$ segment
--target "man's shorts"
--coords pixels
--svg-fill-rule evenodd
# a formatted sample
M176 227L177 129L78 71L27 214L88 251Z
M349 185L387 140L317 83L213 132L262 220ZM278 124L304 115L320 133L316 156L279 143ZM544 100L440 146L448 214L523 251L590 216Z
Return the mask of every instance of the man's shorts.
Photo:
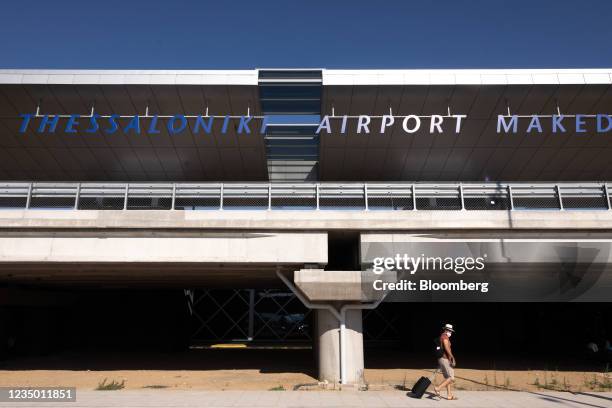
M452 366L451 365L449 360L445 358L439 358L438 360L439 368L444 378L447 379L449 378L454 379L454 370Z

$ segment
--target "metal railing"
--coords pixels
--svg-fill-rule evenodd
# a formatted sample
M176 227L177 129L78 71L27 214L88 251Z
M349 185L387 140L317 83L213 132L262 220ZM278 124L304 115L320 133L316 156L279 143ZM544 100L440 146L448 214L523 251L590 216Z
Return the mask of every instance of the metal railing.
M567 210L611 210L610 192L612 184L606 183L391 183L110 183L0 182L0 209L64 209L95 210L330 210Z

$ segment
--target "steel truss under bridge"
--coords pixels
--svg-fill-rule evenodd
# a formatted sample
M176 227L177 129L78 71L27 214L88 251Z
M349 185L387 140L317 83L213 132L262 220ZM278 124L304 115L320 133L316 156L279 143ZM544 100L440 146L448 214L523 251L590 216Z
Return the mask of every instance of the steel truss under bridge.
M192 317L193 327L191 338L192 343L230 342L235 341L244 342L311 342L312 319L311 312L290 292L266 289L228 289L192 290L185 290L188 311Z
M192 344L207 344L217 342L309 343L313 340L314 316L291 292L265 289L212 289L210 290L184 290L187 307L193 322L191 338ZM399 311L391 305L382 303L377 309L363 311L363 327L364 343L374 346L400 342Z

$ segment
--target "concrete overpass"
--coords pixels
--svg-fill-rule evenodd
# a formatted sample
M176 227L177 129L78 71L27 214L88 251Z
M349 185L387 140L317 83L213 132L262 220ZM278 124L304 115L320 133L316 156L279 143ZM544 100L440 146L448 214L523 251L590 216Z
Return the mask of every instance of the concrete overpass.
M612 245L612 210L499 211L443 211L303 210L299 211L273 210L178 211L174 210L94 210L0 209L0 282L41 286L151 287L282 287L289 286L307 306L316 310L316 335L319 354L319 375L322 380L356 383L362 381L363 365L362 308L376 307L380 299L363 299L361 281L370 261L364 253L364 245L374 242L404 243L416 240L485 241L500 243L511 241L533 244L562 240L570 242L595 241L608 247ZM330 260L330 236L337 232L353 234L356 253L361 253L358 268L341 273L325 269ZM598 285L603 296L612 289L606 277ZM527 269L536 274L539 269L533 264ZM604 272L609 277L612 272L607 267ZM551 262L553 270L559 265Z

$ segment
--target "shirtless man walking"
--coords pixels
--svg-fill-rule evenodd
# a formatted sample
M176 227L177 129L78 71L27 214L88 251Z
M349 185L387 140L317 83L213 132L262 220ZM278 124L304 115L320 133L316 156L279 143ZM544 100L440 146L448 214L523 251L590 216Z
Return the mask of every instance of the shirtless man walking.
M436 394L440 396L440 390L444 387L446 387L448 400L455 400L459 399L452 394L452 385L454 382L454 368L456 364L455 358L452 352L450 338L454 331L452 324L445 324L442 330L439 340L440 346L443 351L443 355L438 360L439 368L445 380L439 385L434 387Z

